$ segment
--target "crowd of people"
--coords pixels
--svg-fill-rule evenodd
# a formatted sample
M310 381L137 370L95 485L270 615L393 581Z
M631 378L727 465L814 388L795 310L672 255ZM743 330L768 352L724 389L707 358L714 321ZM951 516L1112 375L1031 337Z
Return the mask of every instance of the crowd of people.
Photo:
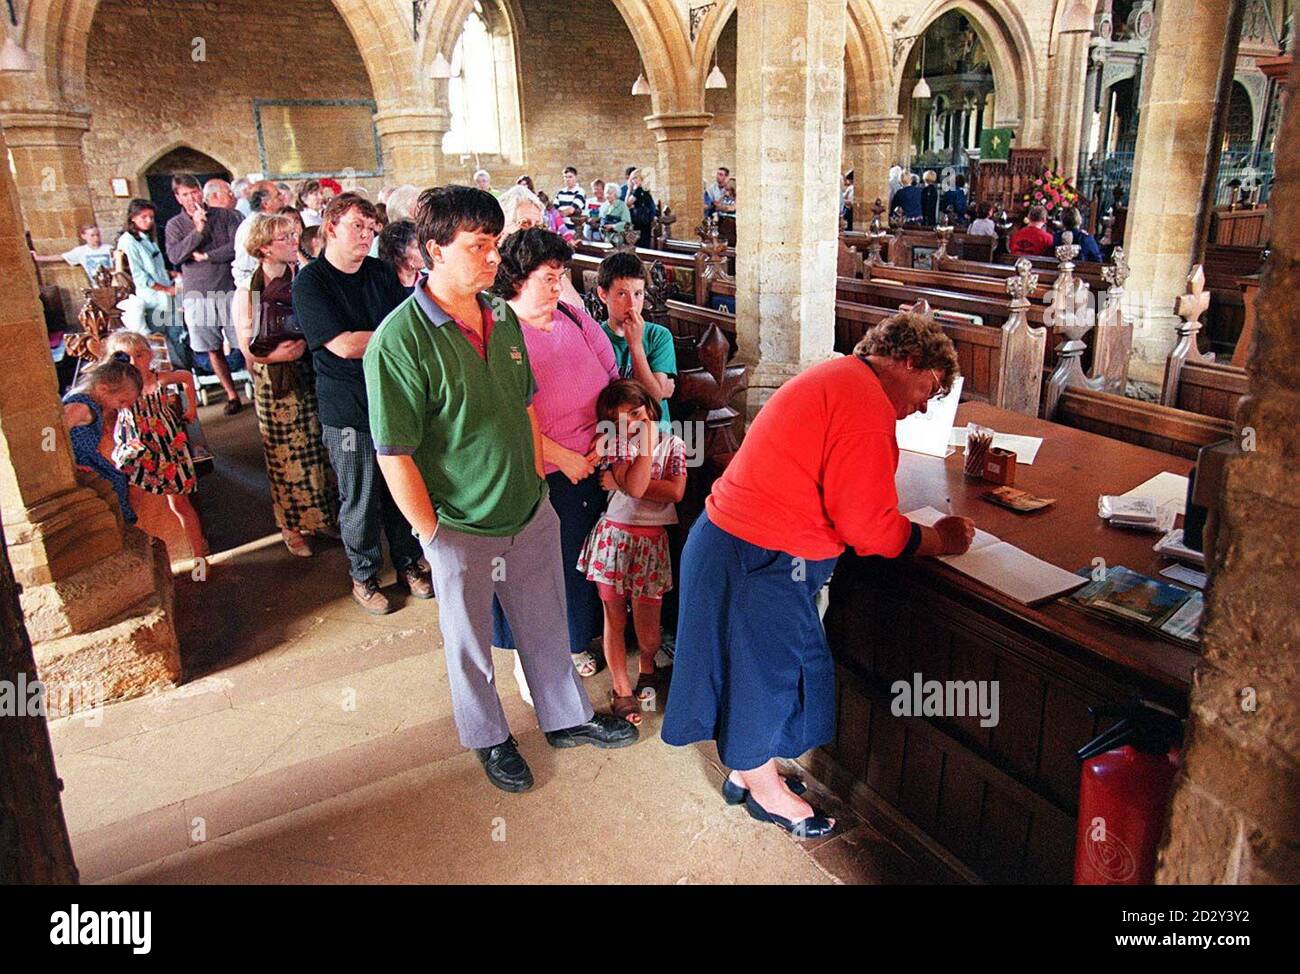
M933 228L945 220L973 235L997 238L998 232L994 219L998 207L990 202L972 202L966 193L967 179L963 173L954 174L950 189L940 189L938 173L927 169L919 175L896 165L889 172L889 211L899 222ZM1096 238L1084 229L1084 222L1078 208L1064 207L1059 216L1059 228L1048 229L1048 210L1040 204L1029 207L1022 226L1017 227L1008 238L1008 252L1018 256L1052 257L1063 242L1063 233L1070 232L1072 243L1080 248L1078 260L1102 262L1102 252ZM853 172L844 176L843 214L851 230Z
M416 598L437 598L457 732L499 789L523 792L534 780L506 720L493 670L492 646L514 650L518 682L551 746L623 747L636 741L648 701L667 699L661 736L672 745L713 739L732 769L723 796L758 818L811 838L832 828L775 764L832 739L833 669L813 600L843 548L892 557L965 551L974 530L967 518L948 517L931 528L911 524L896 510L894 423L950 387L958 369L952 345L931 318L899 312L871 331L851 356L811 368L776 392L714 488L682 554L675 653L664 653L663 599L675 583L669 540L686 487L688 455L669 413L677 376L673 335L643 316L647 270L636 253L615 251L600 264L596 284L606 320L592 319L567 273L577 233L627 225L646 231L656 205L634 166L621 185L597 181L594 210L570 166L549 199L526 176L499 194L482 171L471 186L395 187L374 203L364 194L312 180L293 190L262 179L243 186L176 176L172 186L181 209L156 244L153 203L133 200L119 244L137 288L157 310L140 329L117 332L64 399L76 462L110 481L127 522L136 520L133 490L165 495L200 557L208 551L192 497L197 481L185 425L195 419L195 379L185 369L157 368L149 331L208 354L214 366L238 351L251 372L273 512L288 552L310 558L316 535L337 534L346 553L353 600L368 614L395 609L379 583L385 539L399 585ZM713 213L735 213L735 180L721 167L704 195ZM603 664L611 670L610 712L596 712L583 685ZM101 261L103 244L86 232L78 260ZM168 314L178 292L183 293L183 337ZM213 294L224 294L229 315L210 316ZM629 618L636 640L634 680L629 653ZM185 391L180 410L168 389Z

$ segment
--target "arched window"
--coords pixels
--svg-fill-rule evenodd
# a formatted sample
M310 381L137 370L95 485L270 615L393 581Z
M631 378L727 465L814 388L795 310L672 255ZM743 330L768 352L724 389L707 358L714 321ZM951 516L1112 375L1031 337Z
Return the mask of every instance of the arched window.
M513 34L507 16L490 0L478 0L468 16L451 58L452 75L448 84L450 127L443 140L443 151L452 154L483 154L515 159L520 156L522 143Z

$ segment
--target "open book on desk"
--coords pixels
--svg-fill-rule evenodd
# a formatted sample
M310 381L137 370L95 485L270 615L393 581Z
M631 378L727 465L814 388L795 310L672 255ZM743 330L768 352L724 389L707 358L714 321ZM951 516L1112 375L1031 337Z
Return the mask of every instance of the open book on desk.
M977 529L970 548L965 554L939 556L941 560L966 575L1025 605L1036 605L1049 601L1086 583L1086 579L1035 557L987 532ZM931 507L925 507L904 515L914 522L926 526L931 526L945 515Z

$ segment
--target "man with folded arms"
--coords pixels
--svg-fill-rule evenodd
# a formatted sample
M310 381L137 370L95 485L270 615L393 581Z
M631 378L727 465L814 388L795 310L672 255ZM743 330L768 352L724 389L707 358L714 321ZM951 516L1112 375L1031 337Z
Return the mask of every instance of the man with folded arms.
M503 211L491 194L471 187L449 186L425 190L416 208L417 233L428 272L418 279L414 293L385 319L363 355L371 425L381 471L396 502L412 525L432 569L455 718L462 744L475 750L492 784L510 792L530 789L533 777L513 738L498 695L491 654L492 598L496 594L511 625L541 728L552 747L623 747L637 740L636 727L609 714L595 714L570 658L558 517L546 497L539 426L531 401L536 387L519 322L505 300L487 293L501 260L496 241L504 225Z

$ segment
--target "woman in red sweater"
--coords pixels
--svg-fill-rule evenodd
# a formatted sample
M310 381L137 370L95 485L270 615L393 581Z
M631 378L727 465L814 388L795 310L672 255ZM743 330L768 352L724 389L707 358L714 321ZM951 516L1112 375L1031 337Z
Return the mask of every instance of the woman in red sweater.
M931 528L911 524L897 509L895 423L950 388L958 370L954 347L931 317L902 311L870 330L850 355L812 367L782 386L759 413L734 460L716 483L685 545L680 568L680 604L673 685L660 736L674 746L715 739L723 762L733 769L722 790L729 804L745 803L751 815L809 839L830 832L834 824L798 796L804 788L779 776L775 758L794 758L834 738L835 699L833 663L814 600L846 545L863 555L927 555L965 552L974 533L973 521L958 517L943 518Z

